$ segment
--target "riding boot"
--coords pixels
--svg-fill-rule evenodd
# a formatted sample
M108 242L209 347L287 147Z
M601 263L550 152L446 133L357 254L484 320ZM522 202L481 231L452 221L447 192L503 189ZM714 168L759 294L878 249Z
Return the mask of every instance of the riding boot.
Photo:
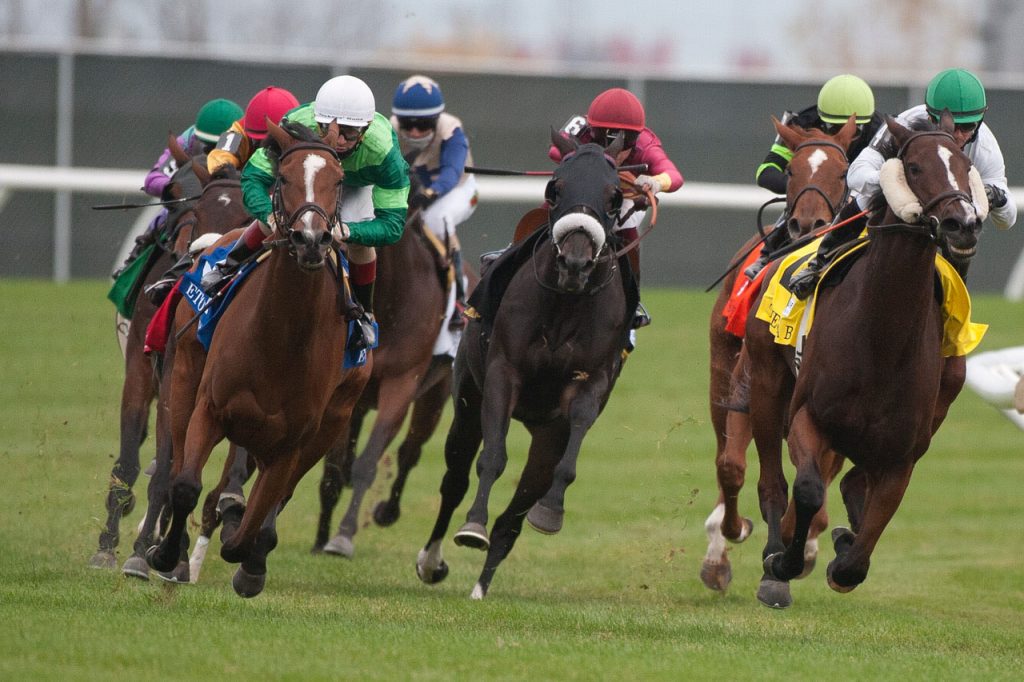
M159 307L163 302L178 280L193 264L192 254L186 253L154 283L145 288L144 293L154 306Z
M136 260L147 247L156 241L157 229L147 229L144 233L136 237L132 248L125 260L112 274L112 279L116 280L131 263Z
M790 241L788 231L783 224L776 224L775 228L764 238L762 250L757 260L745 269L743 273L748 279L753 280L762 269L771 261L774 254L777 251Z
M455 248L452 252L451 258L454 271L455 301L455 306L448 325L449 331L460 331L466 327L466 320L463 313L466 308L465 295L465 288L464 277L462 271L462 264L461 249Z
M357 321L356 331L349 340L347 347L351 350L360 350L376 346L377 334L373 312L373 300L375 280L365 284L352 284L353 296L363 309L364 313Z
M830 262L833 255L833 251L843 244L855 238L863 229L866 222L866 216L827 232L820 242L817 252L806 264L804 268L795 274L790 280L789 289L799 300L806 299L815 289L821 274ZM840 213L836 220L842 222L859 212L856 202L851 202Z
M267 233L259 220L254 220L237 240L223 260L203 275L200 284L205 293L211 295L233 276L243 262L259 250Z

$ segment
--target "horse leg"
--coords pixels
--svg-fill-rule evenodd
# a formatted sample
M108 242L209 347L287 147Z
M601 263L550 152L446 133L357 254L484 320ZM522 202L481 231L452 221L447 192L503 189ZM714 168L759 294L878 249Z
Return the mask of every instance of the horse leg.
M222 425L213 417L207 398L201 397L197 402L189 422L184 444L182 461L179 472L174 478L170 492L172 515L170 527L159 544L147 549L146 557L150 566L159 571L171 571L177 564L183 548L187 551L188 542L187 527L188 517L197 505L201 488L201 473L213 448L224 436Z
M423 445L428 441L435 431L442 415L445 404L450 394L450 380L447 376L442 380L438 381L421 394L414 402L409 426L405 437L398 449L398 470L390 491L389 498L376 504L373 514L374 521L380 526L386 527L395 523L400 516L400 501L409 473L418 463L421 456Z
M323 472L319 487L319 494L321 507L314 544L310 551L315 554L322 552L330 536L331 517L345 485L351 481L351 464L364 420L369 408L361 401L355 408L351 417L349 433L347 437L338 441L328 448L325 458Z
M877 474L868 474L867 493L860 529L856 534L845 528L835 528L832 534L836 556L827 566L827 582L833 590L844 593L852 590L865 579L869 568L871 554L881 534L899 506L910 480L913 469L912 462Z
M843 477L840 483L840 490L851 528L853 533L859 533L861 528L867 495L867 475L862 468L855 466Z
M468 369L458 370L461 360L457 359L453 393L454 415L445 444L445 458L446 470L440 487L441 502L436 520L427 543L419 552L416 564L416 572L421 581L430 584L438 583L446 577L449 569L443 558L441 544L455 510L463 500L469 487L471 466L482 441L481 410L482 397Z
M222 544L236 532L246 505L243 487L255 467L245 449L231 444L221 477L217 485L206 497L203 508L201 530L189 559L190 579L192 583L197 582L210 540L218 525L222 526L221 537Z
M960 392L966 380L966 356L961 356L944 358L940 382L940 387L935 409L931 431L934 435L947 415L949 408Z
M794 527L791 540L782 552L772 554L764 559L765 574L779 581L788 582L802 573L804 569L804 551L812 520L824 504L825 486L819 466L821 459L828 451L828 446L812 421L806 409L801 408L795 413L789 434L789 446L791 455L797 470L793 485Z
M111 472L106 503L107 516L105 528L100 534L97 551L90 560L90 566L97 568L116 568L115 550L119 543L119 526L122 516L130 513L135 505L135 497L132 490L140 472L139 450L146 437L150 406L155 393L155 381L150 363L142 351L140 342L128 344L125 377L122 391L120 417L120 446L119 455ZM129 341L136 339L134 334Z
M575 446L578 453L578 442L582 437L577 438L567 420L560 418L550 423L530 426L531 444L527 461L513 497L505 511L496 518L490 544L481 574L471 593L471 599L479 600L485 597L498 566L511 551L522 530L523 521L528 510L534 506L539 497L551 488L556 468L561 467L567 458L576 459L569 452Z
M363 499L375 480L379 461L401 427L416 391L423 368L418 366L398 377L390 377L381 381L378 397L378 413L365 448L352 464L352 498L336 534L323 548L326 553L352 558L354 554L353 539L358 530L359 514Z
M489 495L494 483L503 473L508 459L506 439L511 420L511 415L521 387L521 381L516 371L503 358L493 362L486 373L481 411L481 422L484 447L477 464L478 485L476 497L468 513L466 522L454 536L454 544L486 550L489 544L487 532Z

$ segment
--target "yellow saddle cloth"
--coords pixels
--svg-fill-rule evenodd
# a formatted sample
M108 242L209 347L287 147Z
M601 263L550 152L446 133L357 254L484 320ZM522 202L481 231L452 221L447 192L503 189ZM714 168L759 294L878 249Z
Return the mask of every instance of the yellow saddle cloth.
M756 318L768 322L777 344L800 347L812 326L817 292L806 300L799 300L783 287L781 280L784 274L796 262L812 255L818 249L819 239L786 256L772 277L758 307ZM979 344L988 328L986 324L971 322L971 301L966 285L950 263L940 255L936 253L936 270L939 275L943 293L943 305L944 331L942 343L942 355L946 357L966 355ZM819 281L824 281L827 271L866 246L867 241L849 250L829 265ZM805 268L806 260L793 273Z

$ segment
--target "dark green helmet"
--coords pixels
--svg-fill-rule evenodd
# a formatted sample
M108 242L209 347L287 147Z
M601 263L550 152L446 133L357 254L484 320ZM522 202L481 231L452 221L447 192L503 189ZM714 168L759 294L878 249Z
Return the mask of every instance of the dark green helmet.
M981 121L987 108L985 89L979 79L972 73L964 69L955 68L942 71L933 78L927 87L925 101L929 114L937 119L945 109L949 109L953 116L955 123L969 123Z
M239 105L232 101L225 99L214 99L203 105L198 112L195 123L195 136L206 143L216 143L220 136L224 132L237 120L243 116L243 111Z

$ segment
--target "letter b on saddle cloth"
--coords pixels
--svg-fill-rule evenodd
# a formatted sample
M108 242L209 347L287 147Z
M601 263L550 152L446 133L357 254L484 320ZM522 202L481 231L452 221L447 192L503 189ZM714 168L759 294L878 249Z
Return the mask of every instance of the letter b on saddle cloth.
M483 322L485 336L489 336L489 332L498 311L503 295L517 272L545 242L550 241L549 212L547 207L538 207L526 213L517 225L512 244L494 260L484 264L481 270L481 279L468 300L467 317L478 318ZM635 251L618 259L622 282L626 292L626 306L627 324L632 321L634 313L639 302L639 291L630 257Z
M841 282L856 259L865 253L869 242L863 239L836 257L822 276L814 294L806 300L800 300L788 290L787 286L793 275L817 252L819 240L816 240L786 256L770 280L758 306L756 317L768 323L777 344L795 347L796 366L798 370L804 342L813 324L817 291ZM953 266L940 254L936 254L935 298L942 305L944 324L942 346L943 357L965 356L980 343L989 325L971 322L971 301L965 284Z
M191 271L185 273L175 287L175 291L166 299L147 330L147 352L154 351L163 352L170 332L169 320L181 296L185 297L198 317L196 336L207 352L219 320L248 275L262 262L258 259L244 263L235 276L224 289L211 296L204 291L201 284L202 276L225 259L232 246L226 245L200 257L198 266ZM366 348L346 348L343 365L346 369L361 366L366 363L368 351L377 347L378 336L376 322L374 322L374 343ZM336 251L331 251L336 255L332 259L342 296L350 300L344 281L348 279L348 263L344 256ZM345 315L348 321L347 338L351 340L357 334L363 333L359 321L354 315ZM337 268L337 261L342 267Z

